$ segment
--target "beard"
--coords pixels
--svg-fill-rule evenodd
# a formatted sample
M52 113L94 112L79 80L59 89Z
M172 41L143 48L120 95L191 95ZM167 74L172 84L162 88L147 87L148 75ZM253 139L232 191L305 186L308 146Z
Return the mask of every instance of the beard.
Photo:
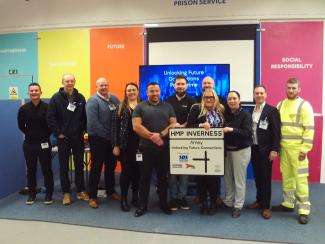
M183 97L186 93L186 91L178 92L176 90L176 95L180 97Z

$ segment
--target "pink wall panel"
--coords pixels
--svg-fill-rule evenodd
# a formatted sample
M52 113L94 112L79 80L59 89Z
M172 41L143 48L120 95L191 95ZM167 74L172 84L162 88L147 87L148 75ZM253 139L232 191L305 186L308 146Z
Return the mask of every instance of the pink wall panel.
M323 65L323 22L268 22L261 25L262 29L266 29L262 32L261 41L261 82L267 89L269 103L275 105L286 97L285 90L285 83L288 78L293 77L300 79L302 88L301 97L310 102L315 112L322 115L315 117L315 134L313 150L309 153L310 169L310 176L309 180L313 182L320 182L322 135L322 127L323 121L322 114L322 101L323 97L322 93ZM275 162L273 173L273 179L281 179L279 168L279 162Z

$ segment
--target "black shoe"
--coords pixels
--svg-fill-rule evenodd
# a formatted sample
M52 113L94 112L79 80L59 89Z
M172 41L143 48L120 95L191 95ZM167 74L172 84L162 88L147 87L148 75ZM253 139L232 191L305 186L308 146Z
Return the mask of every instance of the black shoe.
M122 197L121 202L121 210L125 212L129 212L130 210L130 206L128 205L127 198L126 197Z
M241 214L241 210L238 208L233 208L232 214L232 218L239 218Z
M308 215L300 214L298 217L298 222L301 224L308 224L309 220L309 216Z
M139 217L143 215L144 215L147 210L147 208L145 207L141 207L143 208L139 208L135 211L134 215L135 217Z
M170 207L168 206L164 206L160 208L162 209L161 210L167 215L171 215L172 213L172 211Z
M190 207L187 202L185 198L182 198L180 201L180 208L184 210L190 210Z
M49 205L53 203L52 193L47 193L44 200L44 204Z
M179 205L178 200L173 198L172 200L171 198L170 205L170 209L173 211L177 211L178 210L180 206Z
M289 208L284 206L280 204L281 205L276 206L272 206L272 211L279 212L294 212L294 208Z
M35 204L34 203L36 199L36 195L35 194L31 194L30 196L29 194L27 201L26 199L26 204L29 205Z

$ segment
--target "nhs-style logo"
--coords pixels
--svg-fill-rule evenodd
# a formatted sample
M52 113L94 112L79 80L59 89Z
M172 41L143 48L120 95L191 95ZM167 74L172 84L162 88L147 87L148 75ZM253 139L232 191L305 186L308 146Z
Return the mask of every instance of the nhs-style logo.
M188 162L188 155L186 154L179 154L179 162Z

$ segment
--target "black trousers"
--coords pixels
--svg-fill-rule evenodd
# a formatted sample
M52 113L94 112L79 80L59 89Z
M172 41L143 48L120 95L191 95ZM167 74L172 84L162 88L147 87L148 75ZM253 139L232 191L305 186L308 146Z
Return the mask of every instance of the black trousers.
M124 151L123 153L122 151L121 164L120 185L121 189L121 193L122 197L127 197L130 184L132 185L132 194L138 196L139 189L140 171L140 166L139 162L136 161L136 156L133 152L132 155L128 155L128 151Z
M69 174L69 157L72 149L73 158L75 170L75 184L78 192L85 191L84 182L84 165L83 161L84 155L84 144L82 136L76 138L68 138L58 139L58 151L60 167L60 174L61 188L63 193L71 193Z
M97 192L103 165L105 163L105 185L108 196L109 195L115 192L115 170L117 162L116 157L113 155L111 142L100 137L96 136L89 136L89 139L92 161L89 178L89 194L90 198L95 199L97 198Z
M143 155L143 162L140 162L140 178L139 201L139 207L147 207L150 189L150 184L151 180L152 170L155 169L157 176L158 195L159 197L161 207L167 207L167 193L169 161L169 152L167 147L163 146L164 147L158 147L154 148L148 147L141 147L140 149Z
M43 149L41 147L41 143L32 143L24 142L23 146L23 150L26 162L27 172L27 185L29 189L29 194L36 194L35 189L37 185L36 172L37 174L37 161L39 160L44 178L44 185L46 189L46 194L53 194L53 176L51 158L51 146L49 142L47 142L50 147Z
M218 182L220 182L220 178L219 176L215 176L210 175L206 176L198 176L196 177L197 183L197 187L200 200L202 203L206 202L208 194L209 194L210 200L211 203L215 204L216 199L218 194L217 195L218 191L217 186L218 186Z
M259 150L258 146L254 145L253 144L252 149L251 157L253 168L253 170L255 178L255 182L257 191L256 196L256 201L261 205L262 209L270 209L271 193L272 168L272 162L270 162L268 158L269 156L269 151L263 152Z

